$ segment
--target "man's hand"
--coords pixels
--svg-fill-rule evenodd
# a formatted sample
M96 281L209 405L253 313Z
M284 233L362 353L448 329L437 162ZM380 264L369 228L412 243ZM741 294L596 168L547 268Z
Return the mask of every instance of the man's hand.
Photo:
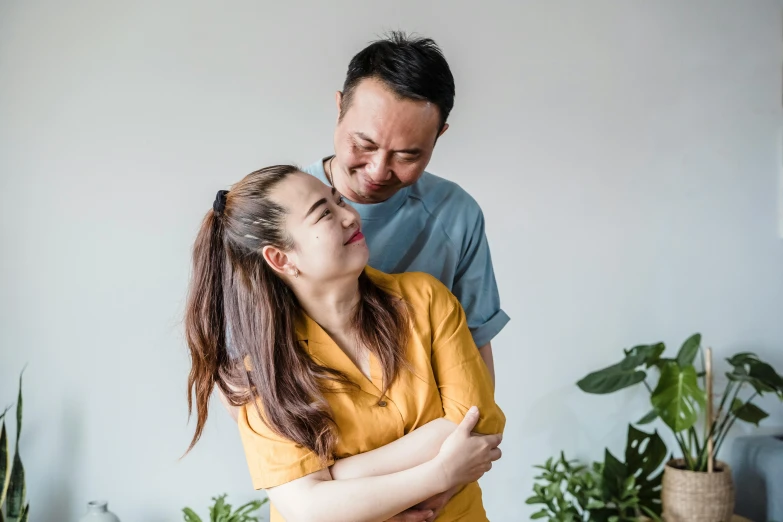
M433 522L439 515L454 495L460 490L462 486L457 486L453 488L430 498L395 516L387 522Z

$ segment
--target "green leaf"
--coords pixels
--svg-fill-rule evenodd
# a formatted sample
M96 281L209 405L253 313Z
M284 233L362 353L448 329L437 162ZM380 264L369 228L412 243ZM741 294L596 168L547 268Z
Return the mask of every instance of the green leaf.
M24 503L26 491L25 482L25 474L21 459L18 452L14 456L6 501L6 515L8 519L18 519L21 513Z
M251 517L250 514L259 510L262 505L268 500L266 499L262 500L253 500L237 508L232 514L230 518L230 522L244 522L257 521L258 517Z
M5 514L9 520L18 520L24 508L24 501L26 492L24 468L19 453L19 440L22 427L23 406L22 380L24 369L20 374L19 381L18 398L16 406L16 416L17 420L15 450L14 458L10 471L7 481L7 485L3 489L5 492L6 510ZM3 428L5 427L5 423L3 419ZM6 455L8 451L6 446Z
M540 504L545 502L544 498L540 496L535 495L530 497L524 502L529 505L536 504Z
M643 505L641 506L640 507L641 511L648 517L652 519L655 522L661 522L662 520L660 514L661 513L656 513L656 512Z
M24 507L20 516L19 522L28 522L29 512L29 504L26 504Z
M775 388L754 377L750 376L749 372L743 367L735 367L732 372L727 372L726 375L730 381L748 383L754 388L756 392L762 395L767 392L772 392L776 391Z
M190 508L185 507L187 508L183 508L184 520L186 522L202 522L202 519Z
M547 510L546 509L542 509L542 510L532 515L531 516L531 520L533 520L545 518L549 516L549 514Z
M728 359L729 364L733 366L742 366L759 360L756 354L749 352L741 352Z
M644 364L646 368L649 368L656 365L665 349L664 343L655 343L657 344L645 345L639 345L635 346L629 350L624 350L626 357L625 363L635 367Z
M701 344L701 335L697 333L690 337L684 342L679 351L676 358L678 366L682 369L692 366Z
M655 472L661 470L667 455L667 447L657 431L650 434L637 429L629 424L627 442L625 456L629 474L636 476L643 480L647 480L655 474Z
M646 377L646 372L636 369L645 363L649 367L657 362L665 347L662 342L652 345L640 345L625 351L626 357L621 362L589 374L576 383L585 393L600 394L608 394L642 382Z
M775 392L783 397L783 377L776 372L772 366L760 360L756 354L748 352L742 352L726 360L735 368L727 376L731 381L749 382L760 395L766 392Z
M10 480L10 473L11 469L7 431L6 430L5 422L3 419L0 431L0 509L4 504Z
M736 417L741 420L758 426L760 421L769 416L768 413L753 404L749 402L739 407L735 410L732 411Z
M589 374L577 382L577 386L584 392L594 394L608 394L632 386L641 382L646 378L646 372L640 370L636 370L634 366L630 368L622 362Z
M658 412L654 409L649 412L646 415L636 422L636 424L644 425L652 422L659 417Z
M626 465L621 462L606 449L605 454L603 471L602 475L603 483L604 498L619 498L622 493L622 483L626 480L628 472Z
M771 365L761 361L758 361L750 364L749 373L751 377L778 391L783 391L783 378L774 369Z
M661 504L660 499L662 476L663 472L662 468L667 456L667 447L657 431L650 434L637 429L629 425L625 457L629 475L635 478L636 485L638 489L638 501L640 506L645 506L657 513L661 513Z
M586 507L587 507L588 510L592 510L599 509L606 507L606 503L601 500L593 498L590 498Z
M16 406L16 415L17 419L16 434L16 451L18 454L18 446L21 432L22 428L23 397L22 390L22 380L24 369L20 374L19 381L18 398Z
M706 402L705 392L699 388L695 370L692 366L681 368L676 364L668 363L662 368L660 379L651 397L652 404L659 414L662 420L676 433L686 430L694 425L698 417L699 407L703 408Z

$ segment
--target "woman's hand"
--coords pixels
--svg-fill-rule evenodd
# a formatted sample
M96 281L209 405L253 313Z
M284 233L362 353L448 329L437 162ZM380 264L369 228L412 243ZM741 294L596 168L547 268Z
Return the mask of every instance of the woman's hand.
M443 472L444 485L447 490L457 486L477 481L481 476L492 468L492 463L501 457L501 451L498 446L502 440L502 435L473 435L472 431L479 419L479 409L474 406L469 410L456 430L446 439L434 460L439 464Z

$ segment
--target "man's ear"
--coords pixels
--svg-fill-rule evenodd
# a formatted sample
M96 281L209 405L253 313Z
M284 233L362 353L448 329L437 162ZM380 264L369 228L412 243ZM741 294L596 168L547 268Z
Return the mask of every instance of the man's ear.
M335 102L337 110L337 113L338 121L342 113L342 110L343 94L340 90L335 93Z

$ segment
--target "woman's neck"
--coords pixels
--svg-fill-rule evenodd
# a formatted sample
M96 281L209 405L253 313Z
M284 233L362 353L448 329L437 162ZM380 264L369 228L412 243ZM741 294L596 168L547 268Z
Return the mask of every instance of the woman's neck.
M342 280L336 280L327 285L320 284L317 286L313 285L301 284L294 291L305 313L331 335L341 337L345 337L350 334L357 306L360 298L358 277L353 277Z

